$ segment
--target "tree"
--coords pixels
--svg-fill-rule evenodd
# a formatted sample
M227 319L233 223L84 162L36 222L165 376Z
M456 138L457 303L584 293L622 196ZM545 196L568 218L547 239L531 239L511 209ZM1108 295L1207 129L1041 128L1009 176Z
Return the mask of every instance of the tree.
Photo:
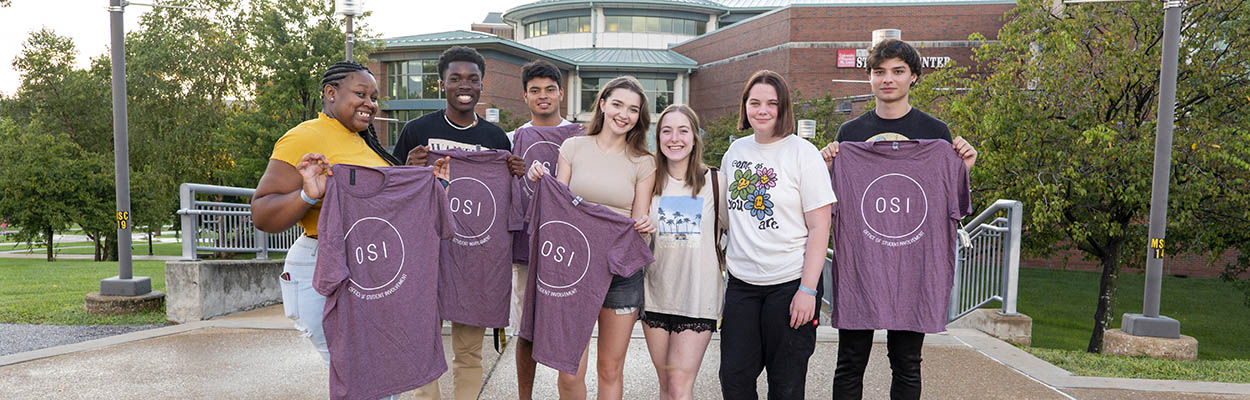
M0 117L0 148L7 149L0 153L0 164L5 166L0 172L0 212L11 224L22 228L15 238L29 243L40 238L46 247L48 261L54 261L53 238L55 232L66 228L95 203L100 201L95 195L103 188L112 188L103 171L110 170L101 158L83 151L71 141L68 135L63 133L32 133L38 126L19 127L10 119Z
M102 260L101 241L112 228L113 194L111 156L112 152L108 73L74 68L73 64L77 51L71 40L45 29L31 33L13 64L22 77L19 89L6 110L13 117L12 126L20 127L24 141L12 138L10 147L56 142L42 162L45 169L49 160L55 160L59 169L62 157L71 157L74 163L83 164L89 173L72 169L52 172L48 175L35 169L39 162L16 155L8 179L22 181L46 179L56 181L50 188L39 189L66 196L53 200L60 206L48 208L45 214L33 214L26 220L32 235L39 234L49 243L49 258L51 254L50 242L55 231L65 228L62 220L80 225L88 237L96 243L97 260ZM22 201L29 207L35 202L42 204L47 198L39 196L21 197L41 192L37 190L16 188L13 196L9 197L10 206L19 207Z
M1099 261L1102 273L1088 352L1101 352L1103 332L1113 323L1118 276L1124 264L1138 265L1145 245L1152 172L1163 13L1156 2L1097 3L1052 10L1050 1L1022 0L1008 15L1009 20L993 43L973 34L982 45L973 51L978 68L958 67L940 70L921 82L913 97L951 125L953 131L976 144L981 155L971 177L980 203L1003 197L1027 203L1025 246L1030 253L1045 256L1059 249L1074 248ZM1250 75L1246 71L1250 4L1244 1L1189 2L1184 13L1176 120L1174 160L1172 170L1168 248L1174 250L1196 245L1215 254L1239 246L1247 250L1250 200L1247 196L1247 117L1243 115L1250 99Z
M24 43L20 54L12 63L15 70L19 72L20 84L13 98L9 116L20 126L32 125L40 127L40 131L52 129L66 133L72 142L83 148L92 149L98 152L111 152L111 118L109 114L109 83L106 73L102 80L99 75L75 68L74 63L78 52L70 38L58 35L47 28L32 33Z

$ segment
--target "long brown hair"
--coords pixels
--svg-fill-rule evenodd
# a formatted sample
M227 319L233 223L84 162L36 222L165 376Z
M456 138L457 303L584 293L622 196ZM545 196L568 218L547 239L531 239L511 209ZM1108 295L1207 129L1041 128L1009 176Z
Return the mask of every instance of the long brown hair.
M784 78L778 73L768 70L760 70L753 74L747 82L742 92L741 98L738 129L743 130L751 128L748 118L746 108L750 90L757 84L767 84L773 86L778 95L778 112L777 121L771 136L780 137L794 133L795 121L789 87Z
M632 91L640 96L639 116L633 128L625 134L629 156L638 157L651 154L645 142L650 123L648 99L639 81L631 75L614 78L601 88L594 102L593 115L588 131L587 136L594 136L600 134L605 124L605 117L600 104L606 101L607 97L615 90L624 89Z
M692 197L696 197L705 183L705 174L708 168L702 161L702 139L700 133L700 121L694 110L683 104L672 104L660 113L657 122L656 146L657 150L656 160L657 174L668 175L668 159L660 149L662 145L659 132L663 123L664 118L671 113L681 113L690 121L693 139L693 144L690 154L687 158L688 166L683 180L686 186L692 188ZM656 179L653 196L662 196L667 179Z

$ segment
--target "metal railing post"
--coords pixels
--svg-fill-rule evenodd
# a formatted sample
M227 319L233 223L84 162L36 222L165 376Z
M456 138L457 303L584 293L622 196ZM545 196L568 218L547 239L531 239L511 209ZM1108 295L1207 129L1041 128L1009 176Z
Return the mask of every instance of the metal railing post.
M953 276L953 284L950 296L950 305L959 305L961 296L962 284L961 285L963 262L961 255L965 249L956 241L956 253L955 268ZM959 307L948 306L948 321L956 319Z
M254 237L254 242L258 251L256 258L262 260L268 259L268 253L269 245L268 234L253 225Z
M196 260L196 252L195 248L198 241L198 216L190 213L181 213L182 247L182 260ZM189 184L185 183L180 185L180 210L192 210L194 202L194 192Z
M1007 251L1004 268L1003 297L1003 314L1010 315L1017 315L1017 301L1022 235L1023 205L1018 201L1013 201L1009 208L1009 228L1007 234Z

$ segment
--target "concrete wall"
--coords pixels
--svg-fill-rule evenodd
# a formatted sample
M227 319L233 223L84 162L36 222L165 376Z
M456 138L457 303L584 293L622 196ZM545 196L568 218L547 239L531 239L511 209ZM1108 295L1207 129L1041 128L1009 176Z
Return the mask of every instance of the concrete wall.
M197 321L281 302L279 276L282 272L283 260L223 260L171 261L166 263L166 311L168 320L179 323Z

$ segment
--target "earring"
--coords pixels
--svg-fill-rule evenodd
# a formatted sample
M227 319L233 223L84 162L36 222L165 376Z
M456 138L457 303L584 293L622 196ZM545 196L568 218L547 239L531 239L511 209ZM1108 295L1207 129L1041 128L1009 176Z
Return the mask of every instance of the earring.
M333 102L335 101L334 98L330 97L332 98L329 98L329 102Z

